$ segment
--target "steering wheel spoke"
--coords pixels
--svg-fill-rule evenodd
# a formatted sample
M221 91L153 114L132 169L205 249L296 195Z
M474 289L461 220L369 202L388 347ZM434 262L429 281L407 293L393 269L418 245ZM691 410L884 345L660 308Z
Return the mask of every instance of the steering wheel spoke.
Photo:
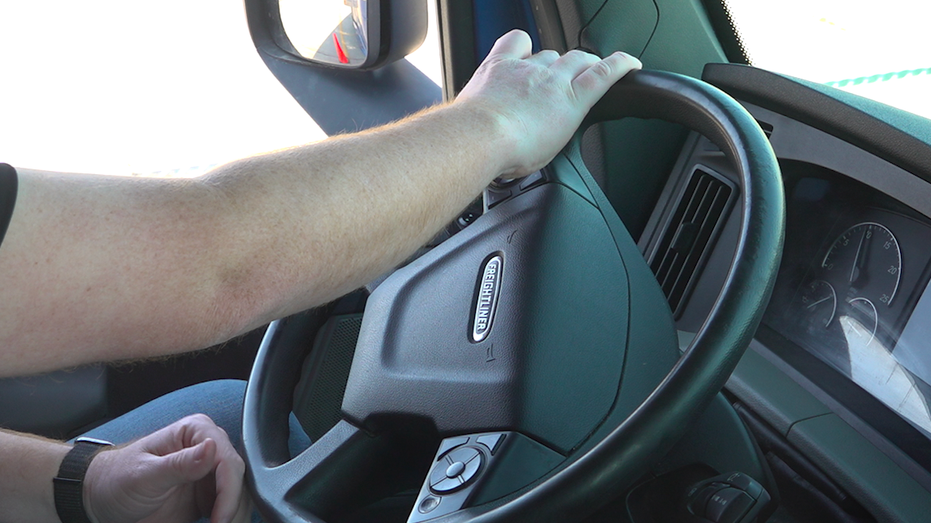
M273 462L249 469L248 480L253 489L255 501L266 518L273 521L281 511L305 521L323 521L337 514L343 514L360 507L391 491L401 474L404 459L410 455L398 442L405 439L391 436L380 437L364 432L347 421L340 421L330 430L298 455L280 464ZM281 521L294 520L284 516Z
M358 438L360 433L359 429L344 421L340 421L320 439L292 459L279 466L269 469L293 477L297 475L311 475L324 464L327 459L339 454L339 451L350 447L353 442L353 438Z

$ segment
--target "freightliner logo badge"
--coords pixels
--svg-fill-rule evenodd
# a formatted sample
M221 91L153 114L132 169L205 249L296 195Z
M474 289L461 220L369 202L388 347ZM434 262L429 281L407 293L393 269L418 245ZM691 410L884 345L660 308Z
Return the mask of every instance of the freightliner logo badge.
M493 322L501 285L501 273L503 261L501 255L496 255L487 261L484 267L479 285L472 328L472 341L481 342L487 337Z

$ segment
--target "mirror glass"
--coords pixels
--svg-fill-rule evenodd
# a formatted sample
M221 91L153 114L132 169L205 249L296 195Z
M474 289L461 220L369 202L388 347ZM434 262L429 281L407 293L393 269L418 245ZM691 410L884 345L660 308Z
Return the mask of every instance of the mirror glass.
M279 11L285 34L296 51L305 58L324 63L341 66L358 66L364 63L368 54L366 5L368 0L279 0Z

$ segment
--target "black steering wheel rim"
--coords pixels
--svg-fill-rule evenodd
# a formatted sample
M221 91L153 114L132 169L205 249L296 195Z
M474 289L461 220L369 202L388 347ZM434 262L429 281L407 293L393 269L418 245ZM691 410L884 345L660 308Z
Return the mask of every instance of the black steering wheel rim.
M588 511L635 481L645 470L646 465L668 451L711 398L721 389L754 334L772 289L781 254L784 229L784 199L778 165L767 140L756 122L737 102L715 88L697 80L672 73L639 70L616 84L594 108L563 158L578 170L594 201L614 227L622 227L610 205L582 165L578 144L582 131L591 124L625 117L658 118L682 124L704 135L724 151L741 178L741 230L735 255L720 296L688 351L647 399L624 421L572 462L529 487L490 505L461 509L437 521L562 521ZM282 408L281 401L290 398L301 356L274 350L289 335L278 322L270 328L260 350L246 394L244 410L243 439L248 478L264 515L274 521L318 520L284 499L270 499L262 482L270 479L260 471L274 469L286 462L287 408ZM290 373L293 379L282 379L282 373ZM290 478L286 483L299 482L301 478ZM355 437L345 430L346 438Z

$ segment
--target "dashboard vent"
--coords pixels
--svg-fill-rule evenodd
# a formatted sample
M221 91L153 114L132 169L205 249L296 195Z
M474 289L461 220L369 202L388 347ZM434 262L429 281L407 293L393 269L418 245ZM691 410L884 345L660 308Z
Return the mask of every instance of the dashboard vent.
M763 131L767 139L771 139L771 136L774 130L774 126L766 122L760 120L756 120L759 125Z
M729 206L733 189L729 183L702 169L695 169L683 193L653 256L650 265L666 297L674 316L678 319L699 272L722 226L725 213Z

